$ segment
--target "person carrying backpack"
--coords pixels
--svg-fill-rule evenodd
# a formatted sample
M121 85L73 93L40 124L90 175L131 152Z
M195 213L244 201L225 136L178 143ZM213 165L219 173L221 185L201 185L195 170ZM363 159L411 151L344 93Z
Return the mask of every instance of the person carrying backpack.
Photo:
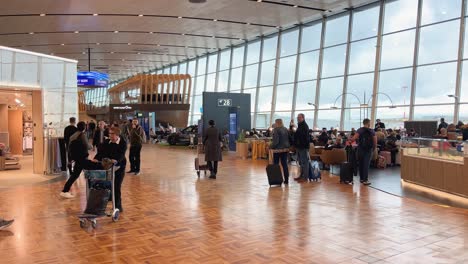
M369 181L368 176L371 159L372 156L377 147L377 138L374 130L370 128L370 120L366 118L363 121L363 127L357 130L356 133L352 139L352 141L356 141L358 144L358 152L359 174L361 183L367 186L371 184Z

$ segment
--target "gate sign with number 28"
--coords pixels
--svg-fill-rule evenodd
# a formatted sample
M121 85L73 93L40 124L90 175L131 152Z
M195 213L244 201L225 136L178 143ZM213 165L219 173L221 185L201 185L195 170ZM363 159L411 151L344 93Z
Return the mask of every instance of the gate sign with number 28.
M232 99L218 99L218 106L223 106L228 107L232 106Z

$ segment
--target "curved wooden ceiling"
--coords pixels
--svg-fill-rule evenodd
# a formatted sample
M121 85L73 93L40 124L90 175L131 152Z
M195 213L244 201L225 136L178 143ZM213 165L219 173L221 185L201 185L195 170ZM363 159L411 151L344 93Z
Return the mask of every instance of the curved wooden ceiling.
M262 35L274 33L281 29L318 19L324 15L329 15L353 6L359 6L376 0L224 0L208 0L203 4L193 4L186 0L141 0L137 1L123 0L69 0L65 1L47 0L15 0L2 3L0 14L0 45L14 47L78 60L81 67L86 70L88 66L88 47L91 51L91 69L108 72L114 80L180 61L250 40Z

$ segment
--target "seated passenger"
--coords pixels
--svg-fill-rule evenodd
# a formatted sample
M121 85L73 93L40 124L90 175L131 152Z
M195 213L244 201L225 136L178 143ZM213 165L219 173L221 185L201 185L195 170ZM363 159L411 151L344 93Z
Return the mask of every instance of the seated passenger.
M342 139L341 138L337 138L335 141L335 143L327 146L324 148L327 150L337 149L341 149L345 147L342 142Z

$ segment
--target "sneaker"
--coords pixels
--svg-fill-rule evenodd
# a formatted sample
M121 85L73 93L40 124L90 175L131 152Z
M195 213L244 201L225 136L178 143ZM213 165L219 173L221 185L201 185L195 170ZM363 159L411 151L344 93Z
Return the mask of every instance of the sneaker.
M12 225L14 221L15 220L8 220L0 219L0 230L4 229Z
M371 181L370 183L367 179L367 181L363 181L362 184L365 184L363 185L367 186L371 185Z
M62 192L61 191L60 196L65 198L70 199L74 198L75 196L73 195L69 192Z
M135 172L134 175L136 176L140 175L140 172Z

